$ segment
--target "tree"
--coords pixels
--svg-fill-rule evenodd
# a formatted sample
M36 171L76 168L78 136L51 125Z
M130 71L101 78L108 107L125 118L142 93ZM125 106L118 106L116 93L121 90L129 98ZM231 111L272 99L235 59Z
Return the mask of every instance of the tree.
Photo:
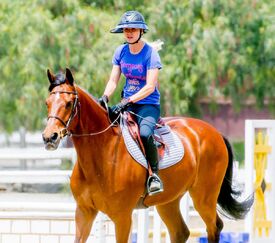
M2 93L0 99L1 104L0 113L1 122L0 129L11 131L22 126L30 130L41 128L46 115L44 105L44 101L47 94L47 81L46 70L49 68L56 72L67 67L72 68L75 72L77 84L81 85L86 88L95 95L101 94L103 87L103 83L108 79L107 68L111 69L111 58L113 50L112 45L118 45L119 40L114 41L111 35L106 35L107 29L109 30L114 18L108 13L99 12L92 8L83 7L75 0L65 1L14 1L3 0L0 4L2 14L0 28L0 64L1 86Z
M55 73L67 67L72 68L77 83L97 97L102 94L111 69L111 58L116 47L123 42L122 36L109 34L109 30L116 25L125 10L136 9L144 14L150 30L145 36L150 41L160 39L165 43L160 53L163 64L159 79L162 96L163 115L183 114L200 115L200 101L201 97L210 97L213 103L221 96L229 97L233 100L236 110L241 110L242 104L247 98L255 98L260 107L267 98L270 106L274 108L275 78L275 50L274 27L272 21L275 6L271 0L258 1L244 0L190 0L136 1L117 1L63 0L57 1L35 0L1 0L0 5L0 91L0 130L13 130L23 126L30 130L42 129L46 116L44 101L47 95L48 83L46 73L48 67ZM111 104L118 102L120 94L116 91Z
M168 110L178 114L187 112L194 114L199 114L199 98L206 96L211 97L214 103L221 95L229 97L233 100L235 106L239 111L243 102L250 97L255 97L259 105L263 105L263 99L268 98L270 103L274 103L274 62L274 38L270 37L275 33L270 20L266 17L273 12L270 9L271 1L219 1L215 0L201 1L173 1L167 0L161 2L158 8L154 8L156 3L152 2L150 24L157 27L153 34L155 38L159 37L164 40L165 46L162 55L165 65L163 70L165 95L163 104L176 104L168 106Z

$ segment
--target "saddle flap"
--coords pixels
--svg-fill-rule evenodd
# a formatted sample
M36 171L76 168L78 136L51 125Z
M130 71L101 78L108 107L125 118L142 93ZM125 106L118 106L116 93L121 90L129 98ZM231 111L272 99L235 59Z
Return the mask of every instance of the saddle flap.
M139 129L137 124L134 120L134 119L131 114L127 112L126 114L127 116L126 123L131 134L134 139L137 139L138 133L139 135Z
M133 117L129 112L125 112L126 124L128 128L129 132L132 137L137 143L140 147L143 153L145 154L145 151L143 146L142 141L140 137L139 128Z
M154 138L157 144L158 152L159 156L159 160L162 160L164 156L165 152L166 149L167 151L169 147L168 146L165 142L163 136L170 133L171 131L169 126L163 125L165 126L160 127L156 127L154 131Z
M162 126L155 134L159 134L156 137L159 142L157 142L158 150L162 149L164 152L164 156L160 155L159 169L164 169L177 163L181 160L184 155L184 147L176 133L171 130L167 124L164 129ZM129 153L137 162L143 166L148 169L148 165L144 154L142 151L140 146L136 139L135 141L129 130L126 120L127 120L127 116L124 111L124 113L120 120L120 125L123 137L124 138L126 147ZM163 149L165 144L167 146ZM157 138L163 138L160 140ZM168 133L166 132L171 131Z
M157 147L158 151L159 160L161 160L163 157L165 153L165 150L167 147L162 136L171 132L169 126L161 125L163 126L158 126L156 125L155 127L153 136L156 142ZM145 152L144 147L142 141L140 137L139 128L132 114L128 112L125 112L126 125L127 125L129 132L133 139L134 139L141 149L144 155L145 155Z

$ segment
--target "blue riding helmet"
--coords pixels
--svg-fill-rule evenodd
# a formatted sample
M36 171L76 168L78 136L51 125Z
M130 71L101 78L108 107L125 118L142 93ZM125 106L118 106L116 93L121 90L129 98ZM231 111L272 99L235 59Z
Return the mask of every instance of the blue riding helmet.
M149 30L144 18L142 14L137 11L126 11L122 16L119 23L114 29L110 30L111 33L123 33L123 29L126 28L134 28L143 29L144 33L145 33Z

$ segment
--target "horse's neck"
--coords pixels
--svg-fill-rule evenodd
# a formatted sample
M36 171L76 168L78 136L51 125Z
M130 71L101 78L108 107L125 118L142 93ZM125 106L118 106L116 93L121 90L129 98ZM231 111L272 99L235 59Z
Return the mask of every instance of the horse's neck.
M108 117L106 112L101 108L95 99L91 97L88 93L79 88L77 88L79 99L79 117L77 126L74 128L78 131L76 132L81 134L86 133L96 133L101 131L109 125Z
M88 93L78 88L79 102L79 113L77 121L72 132L76 136L73 136L73 142L77 152L78 156L78 161L80 166L84 172L84 174L93 171L95 172L104 169L105 164L102 164L102 160L113 146L113 144L117 137L113 129L110 125L107 112L99 106L95 99L91 97Z

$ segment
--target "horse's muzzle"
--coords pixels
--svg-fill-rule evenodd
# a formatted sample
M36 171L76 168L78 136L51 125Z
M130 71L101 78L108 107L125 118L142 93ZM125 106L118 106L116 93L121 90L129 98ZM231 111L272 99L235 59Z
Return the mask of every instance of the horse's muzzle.
M44 140L45 148L48 150L55 150L57 149L60 142L60 137L58 133L56 131L49 136L44 135L46 134L42 134L43 142Z

